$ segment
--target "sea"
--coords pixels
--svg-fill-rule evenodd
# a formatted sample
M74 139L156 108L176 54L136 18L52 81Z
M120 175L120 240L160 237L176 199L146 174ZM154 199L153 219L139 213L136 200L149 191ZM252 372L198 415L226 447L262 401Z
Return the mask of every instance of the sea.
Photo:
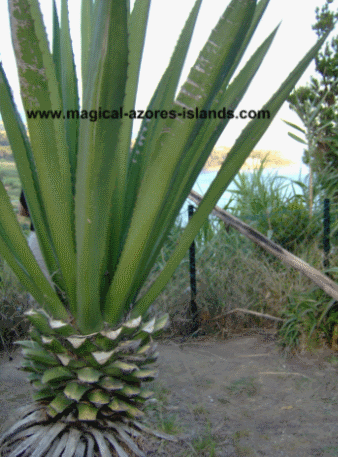
M290 188L290 195L292 192L292 180L297 180L304 181L304 178L309 174L309 168L304 164L300 163L278 168L265 168L263 171L263 176L270 175L283 177L287 178L283 184L285 184L285 189ZM217 174L217 171L202 171L198 177L193 187L193 189L201 195L204 195ZM232 195L231 190L235 190L237 187L234 181L232 181L227 189L219 200L217 206L222 207L226 205ZM188 198L180 210L181 226L185 227L188 221L188 205L192 203L195 207L197 205L190 200ZM254 171L251 169L240 170L240 173L250 174Z

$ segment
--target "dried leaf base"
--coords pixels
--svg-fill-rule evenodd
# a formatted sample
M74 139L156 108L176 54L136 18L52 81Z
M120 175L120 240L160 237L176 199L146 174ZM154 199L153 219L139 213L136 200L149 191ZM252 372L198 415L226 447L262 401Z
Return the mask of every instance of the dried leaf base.
M104 419L89 423L81 422L70 416L57 420L51 419L47 413L44 406L33 404L23 410L21 419L2 436L0 443L0 457L22 457L109 457L146 457L136 442L147 433L166 440L177 441L175 437L150 429L138 421L125 418L115 422Z

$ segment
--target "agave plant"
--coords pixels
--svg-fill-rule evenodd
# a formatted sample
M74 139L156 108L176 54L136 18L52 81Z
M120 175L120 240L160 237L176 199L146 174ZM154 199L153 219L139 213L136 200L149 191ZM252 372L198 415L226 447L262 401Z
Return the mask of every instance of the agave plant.
M132 438L150 431L140 420L145 402L152 396L145 383L156 376L151 367L157 356L154 338L169 322L166 314L144 323L144 314L171 277L201 226L262 135L325 39L321 39L307 54L263 108L270 111L270 118L252 120L238 138L197 210L185 229L173 254L157 278L143 295L139 293L149 274L182 206L216 142L229 120L207 115L198 117L169 115L172 109L179 113L235 110L261 63L276 33L272 32L234 78L234 73L269 1L235 0L231 1L198 57L177 97L175 95L201 2L197 0L180 35L169 64L149 102L148 111L161 114L143 120L136 142L131 146L133 115L118 116L134 110L150 0L136 0L131 12L128 0L81 0L81 52L82 94L79 98L69 26L67 0L62 0L60 24L54 0L53 45L50 49L37 0L8 0L12 36L24 107L27 113L39 110L54 116L27 115L29 136L17 111L5 73L0 66L0 103L1 111L42 253L53 281L51 286L41 271L20 228L4 186L0 182L0 253L41 307L26 313L32 325L29 341L22 341L24 360L22 367L35 389L34 404L26 409L21 420L1 436L0 455L73 456L144 455ZM67 112L80 113L69 117Z

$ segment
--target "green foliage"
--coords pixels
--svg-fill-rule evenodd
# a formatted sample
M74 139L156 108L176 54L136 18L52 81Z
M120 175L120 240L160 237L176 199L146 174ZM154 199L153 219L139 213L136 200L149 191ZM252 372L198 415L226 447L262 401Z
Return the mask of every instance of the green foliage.
M285 321L279 332L282 346L286 346L292 349L299 347L300 343L300 338L304 329L304 322L309 320L314 324L316 324L315 312L317 311L314 300L303 299L300 303L294 296L289 296L289 306L282 313L282 317Z
M264 170L264 160L259 169L248 173L240 172L234 182L238 188L231 191L235 196L233 214L289 251L295 252L298 245L306 240L310 240L317 236L319 231L318 219L310 218L307 202L303 194L297 194L294 186L290 192L290 184L288 178ZM304 193L308 187L302 181L296 181Z
M212 457L216 456L215 449L217 444L214 437L211 435L210 430L210 424L209 426L209 430L201 436L198 436L200 437L194 439L192 444L194 451L201 454L199 455L207 455L211 457Z
M14 159L12 153L7 136L5 131L4 130L0 130L0 161L5 160L9 161L13 161Z
M306 86L299 87L292 92L288 98L291 109L295 111L302 121L306 129L307 147L304 152L303 160L305 164L310 164L314 172L320 175L322 189L331 194L337 200L337 180L332 180L332 174L338 168L338 156L336 152L338 141L338 115L337 106L338 86L337 82L338 72L338 36L334 36L325 46L315 59L316 67L316 77L311 76L310 81ZM328 30L332 29L337 25L338 11L332 11L330 7L332 0L327 0L321 8L316 8L316 22L312 27L318 36L322 36Z
M276 207L270 217L270 221L273 231L272 238L275 242L291 252L295 252L297 246L304 241L315 236L315 233L310 233L310 219L309 214L301 198L296 195L284 204Z
M334 325L338 323L338 311L334 300L328 298L322 290L317 288L311 288L300 293L291 293L288 299L288 304L280 316L285 320L279 331L280 340L279 345L290 350L297 349L301 346L312 346L320 343L321 336L325 336L327 343L331 341L333 329Z
M212 243L217 233L224 230L225 226L224 222L217 217L212 215L210 215L205 221L201 227L194 240L195 242L196 248L200 254L210 243ZM231 203L235 200L232 196L227 203L227 204L223 206L223 209L227 211L230 207ZM225 230L229 230L228 226Z

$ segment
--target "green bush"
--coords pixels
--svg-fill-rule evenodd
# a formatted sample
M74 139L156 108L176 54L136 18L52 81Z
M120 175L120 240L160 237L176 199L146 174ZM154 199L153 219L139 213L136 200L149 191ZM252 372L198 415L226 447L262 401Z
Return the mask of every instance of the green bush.
M312 240L319 235L321 228L321 219L320 208L315 207L311 218L306 197L297 193L293 185L290 190L289 179L270 172L263 175L264 167L264 160L260 168L249 173L239 173L235 180L237 189L232 190L235 204L232 208L233 214L251 226L289 251L294 252L303 242Z
M272 240L284 248L289 251L294 252L299 244L314 239L319 233L319 229L318 225L314 219L310 219L309 213L303 202L301 197L295 196L288 201L275 208L273 212L265 223L265 230L267 225L270 225L272 229Z

